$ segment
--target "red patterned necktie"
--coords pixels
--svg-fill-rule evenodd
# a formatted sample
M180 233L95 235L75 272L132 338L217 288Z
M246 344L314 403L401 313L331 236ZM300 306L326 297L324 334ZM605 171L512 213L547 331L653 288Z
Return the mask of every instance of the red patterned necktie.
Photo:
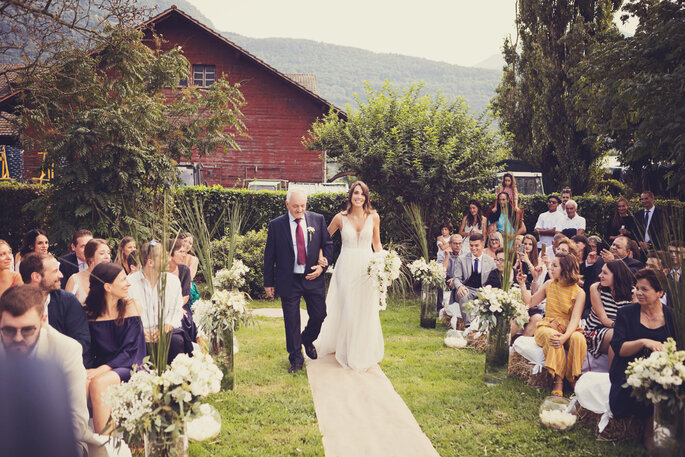
M300 224L301 218L295 219L296 227L296 233L297 255L297 265L306 265L306 255L305 246L304 233L302 228Z

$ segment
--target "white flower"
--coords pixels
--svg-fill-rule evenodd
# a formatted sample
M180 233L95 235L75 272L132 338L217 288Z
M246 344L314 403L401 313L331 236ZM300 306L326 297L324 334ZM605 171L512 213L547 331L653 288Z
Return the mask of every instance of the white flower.
M309 234L313 234L315 232L315 228L311 226L309 226L308 225L307 230Z
M199 409L200 415L197 417L187 422L187 427L186 429L188 438L194 441L202 441L217 436L221 429L221 418L213 407L207 404L202 404Z
M577 419L575 415L564 411L554 410L545 410L540 413L540 418L543 424L551 427L556 429L563 430L567 429L574 425Z
M368 275L378 284L378 288L380 295L380 309L386 309L387 305L387 291L393 281L400 277L401 260L395 251L390 251L382 250L373 254L367 268Z

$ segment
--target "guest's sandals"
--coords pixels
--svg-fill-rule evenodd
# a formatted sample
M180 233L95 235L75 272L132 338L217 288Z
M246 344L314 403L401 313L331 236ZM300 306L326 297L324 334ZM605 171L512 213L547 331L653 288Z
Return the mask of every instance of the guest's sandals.
M559 397L563 397L563 378L562 380L554 382L552 393L552 396Z

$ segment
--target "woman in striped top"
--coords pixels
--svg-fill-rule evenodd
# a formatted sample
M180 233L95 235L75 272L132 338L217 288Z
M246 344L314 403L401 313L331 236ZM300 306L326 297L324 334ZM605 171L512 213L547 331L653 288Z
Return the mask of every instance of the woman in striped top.
M610 352L610 343L613 336L613 329L618 309L624 305L631 302L633 281L631 271L622 260L614 260L603 265L599 277L599 282L594 283L590 288L590 294L592 310L586 321L585 334L588 345L588 351L597 358L600 354L609 354L609 364L614 355Z
M549 269L550 279L532 296L525 286L525 277L521 272L517 277L524 302L530 307L535 306L546 298L546 315L537 325L534 336L535 341L543 350L545 357L545 368L554 376L553 396L563 396L563 381L564 377L573 385L581 373L582 364L587 352L587 343L579 324L585 301L585 292L577 285L579 278L577 257L570 255L557 255L552 261Z

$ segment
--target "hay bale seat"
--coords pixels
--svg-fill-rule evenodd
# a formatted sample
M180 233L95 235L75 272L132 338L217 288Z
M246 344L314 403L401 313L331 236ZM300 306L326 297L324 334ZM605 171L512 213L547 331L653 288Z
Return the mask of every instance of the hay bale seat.
M487 334L483 333L476 337L477 332L469 332L466 336L468 346L477 351L482 353L486 352L487 344Z

